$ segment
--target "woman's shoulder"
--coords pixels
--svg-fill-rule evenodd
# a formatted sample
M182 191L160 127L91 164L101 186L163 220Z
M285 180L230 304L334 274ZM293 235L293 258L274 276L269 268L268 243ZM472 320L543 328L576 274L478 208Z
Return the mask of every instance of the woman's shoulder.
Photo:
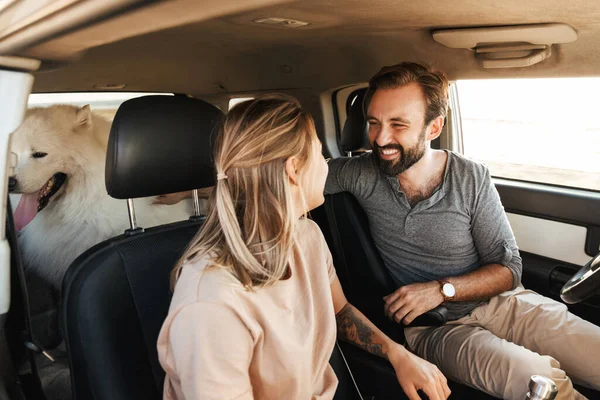
M317 234L322 236L322 233L320 228L318 224L311 219L309 218L301 218L298 225L299 227L299 233L304 234L310 235L313 234Z
M171 308L199 302L205 302L225 305L234 304L238 293L246 290L239 281L229 272L224 268L216 265L209 257L204 256L195 260L186 262L183 266L180 276L176 283L172 301Z
M174 323L179 329L188 324L207 324L211 325L220 324L223 316L228 313L241 319L239 313L245 308L243 304L246 290L237 279L224 268L216 266L210 259L203 257L196 260L186 262L176 283L168 314L164 324L168 331Z
M329 250L325 238L321 229L317 223L307 218L300 219L298 234L298 242L305 250L308 254L313 256L318 255L323 257L327 257Z
M325 240L321 229L317 223L312 220L308 218L300 218L298 225L298 237L300 242L307 243L320 246Z

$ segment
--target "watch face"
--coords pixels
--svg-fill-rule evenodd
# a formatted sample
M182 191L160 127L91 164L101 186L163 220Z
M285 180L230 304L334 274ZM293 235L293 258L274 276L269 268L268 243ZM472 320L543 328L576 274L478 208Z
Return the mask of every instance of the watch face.
M442 290L445 296L447 297L451 297L455 296L455 289L453 285L449 283L445 283L442 288Z

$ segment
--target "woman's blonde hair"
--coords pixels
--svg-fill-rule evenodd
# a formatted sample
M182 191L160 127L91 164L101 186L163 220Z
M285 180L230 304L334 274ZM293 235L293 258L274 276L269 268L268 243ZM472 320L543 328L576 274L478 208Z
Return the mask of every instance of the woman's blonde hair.
M288 275L289 258L295 242L295 227L299 216L295 214L289 178L286 172L286 162L291 156L296 158L296 166L300 171L309 160L316 137L314 122L308 113L304 111L296 100L283 95L268 95L236 105L226 116L215 145L215 163L219 179L208 201L208 213L206 221L181 258L172 273L171 282L173 288L185 263L204 257L209 258L212 265L228 269L247 289L254 289L271 285Z

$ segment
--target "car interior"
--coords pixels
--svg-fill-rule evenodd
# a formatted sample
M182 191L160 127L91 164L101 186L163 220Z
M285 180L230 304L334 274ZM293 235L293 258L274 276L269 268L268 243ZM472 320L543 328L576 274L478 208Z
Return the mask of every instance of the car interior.
M461 82L520 80L589 79L600 77L600 9L594 0L573 0L568 6L556 0L507 1L501 2L464 0L442 3L432 0L321 1L313 0L127 0L65 1L0 0L0 156L0 172L5 178L0 193L7 200L0 215L6 221L0 234L0 360L0 399L161 399L165 374L157 360L156 341L170 301L169 273L205 219L197 206L188 220L150 228L137 224L133 199L211 187L216 183L212 155L216 127L233 103L268 93L284 93L295 98L313 116L325 157L356 156L370 151L362 105L368 80L383 66L409 61L429 63L444 71L451 82L449 113L441 136L430 146L466 154L472 147L466 127L477 121L461 105ZM97 108L112 121L105 168L106 194L121 201L128 210L130 229L90 248L70 264L59 294L31 280L23 265L7 186L17 161L10 151L10 136L19 126L34 95L70 94L87 96L94 111L94 94L134 93L135 97ZM521 250L524 286L568 305L569 311L600 327L600 126L585 131L596 142L586 143L576 133L564 130L564 136L585 152L590 169L565 173L554 184L530 174L520 179L490 170ZM371 236L368 217L352 194L327 195L324 204L309 214L320 227L331 250L336 271L348 300L396 342L404 343L403 326L386 319L381 298L396 289ZM330 360L340 382L335 399L406 399L390 363L340 340ZM555 137L509 142L510 147L532 158ZM456 382L449 382L453 399L488 399L493 397ZM414 325L443 325L448 318L442 305L418 318ZM519 165L506 161L511 167L546 175L556 167ZM600 392L575 384L588 399L600 399ZM492 98L499 94L481 89L474 98ZM530 95L523 86L512 94L515 100ZM501 147L497 142L488 142L486 152ZM553 114L541 115L551 123ZM573 175L586 181L579 185ZM493 109L481 101L483 110Z

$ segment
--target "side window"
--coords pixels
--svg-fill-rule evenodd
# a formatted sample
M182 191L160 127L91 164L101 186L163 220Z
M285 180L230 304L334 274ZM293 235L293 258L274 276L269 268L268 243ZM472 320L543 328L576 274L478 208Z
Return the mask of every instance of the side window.
M600 191L600 121L597 117L597 104L590 95L600 90L600 78L556 78L550 79L473 80L458 81L457 86L461 118L464 152L466 156L485 163L490 169L493 176L497 177Z
M164 93L128 92L75 92L71 93L35 93L30 95L28 103L28 107L48 107L54 104L66 104L79 106L83 106L89 104L91 108L95 113L99 114L112 121L120 104L130 99L143 96Z

